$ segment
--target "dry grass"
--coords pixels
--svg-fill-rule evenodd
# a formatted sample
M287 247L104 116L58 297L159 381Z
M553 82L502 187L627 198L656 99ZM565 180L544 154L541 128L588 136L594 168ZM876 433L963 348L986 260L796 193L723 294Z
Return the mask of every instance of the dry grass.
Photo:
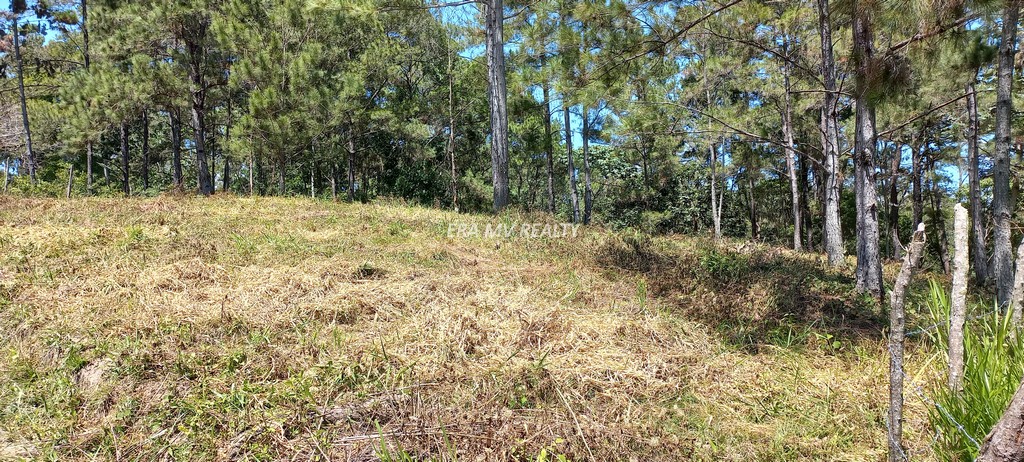
M371 460L382 459L534 460L542 450L577 460L878 460L884 455L886 368L880 314L851 294L848 276L825 269L819 257L766 248L681 238L647 238L586 228L577 240L449 239L448 224L535 220L535 216L476 217L390 204L350 205L282 199L39 200L0 197L0 458L160 460ZM922 459L931 457L923 406L911 399L907 426L909 444ZM925 355L910 348L912 371L930 371Z

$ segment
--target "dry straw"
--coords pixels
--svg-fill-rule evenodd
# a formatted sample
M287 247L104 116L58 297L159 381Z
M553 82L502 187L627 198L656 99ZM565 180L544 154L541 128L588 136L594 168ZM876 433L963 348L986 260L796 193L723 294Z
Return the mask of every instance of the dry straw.
M543 450L578 460L858 460L879 459L885 451L885 356L878 313L857 305L848 276L828 270L818 258L765 247L668 237L652 239L588 228L576 239L456 239L445 235L450 222L501 220L391 204L345 205L286 199L13 200L0 198L0 320L5 334L0 341L0 454L18 453L69 460L254 458L362 460L402 454L439 460L532 460ZM907 409L907 443L927 448L924 409ZM524 213L507 219L513 222L544 219ZM921 361L910 346L908 364Z

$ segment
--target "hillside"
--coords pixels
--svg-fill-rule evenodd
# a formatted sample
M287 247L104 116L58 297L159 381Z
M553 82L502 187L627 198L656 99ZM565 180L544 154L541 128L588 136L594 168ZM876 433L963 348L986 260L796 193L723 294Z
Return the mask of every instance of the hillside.
M386 459L531 460L560 453L572 460L877 460L884 457L887 369L881 312L853 296L850 275L827 270L820 256L746 244L677 237L653 238L583 227L577 236L497 239L447 234L450 227L544 221L541 215L470 216L393 204L349 205L296 199L196 198L44 200L0 198L0 402L0 456L48 459L193 460L363 460ZM919 459L931 459L924 405L908 394L907 442ZM930 363L910 345L911 390L927 377Z

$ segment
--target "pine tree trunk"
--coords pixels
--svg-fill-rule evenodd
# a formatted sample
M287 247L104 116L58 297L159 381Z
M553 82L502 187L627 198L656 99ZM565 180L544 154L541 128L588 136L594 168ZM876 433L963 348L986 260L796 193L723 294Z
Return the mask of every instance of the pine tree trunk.
M336 163L332 161L331 163L330 180L332 200L333 202L337 202L338 198L337 191L337 172Z
M1013 115L1012 86L1017 24L1019 15L1019 3L1015 0L1008 0L1004 9L998 59L995 117L995 148L993 154L993 199L992 204L994 225L993 234L994 246L993 253L994 275L997 288L997 301L1005 309L1010 301L1013 277L1011 239L1011 221L1013 205L1010 201L1010 167L1011 119Z
M927 138L923 136L926 129L922 127L922 136L921 138L922 146L911 146L912 158L912 172L911 176L912 188L912 199L913 223L920 223L923 219L923 209L924 205L923 194L923 182L922 165L925 151L927 150Z
M122 168L122 191L128 197L131 193L129 179L129 166L130 168L129 154L128 133L127 122L123 121L120 124L120 148Z
M519 199L521 204L523 201L523 189L525 181L523 172L524 168L520 168L515 171L515 187L516 195Z
M377 181L380 176L378 172L374 170L374 166L370 165L368 159L362 159L358 167L360 174L360 200L367 201L370 196L371 182Z
M449 97L449 135L446 147L450 164L450 187L452 199L452 209L457 212L459 211L458 198L458 178L456 168L455 139L456 128L454 110L454 79L453 56L449 49L447 53L448 59Z
M710 188L713 228L713 238L716 240L722 239L720 214L721 204L717 197L717 149L714 143L709 143L709 150L710 180Z
M256 188L255 193L262 196L267 194L267 183L266 170L260 157L254 157L256 176Z
M815 247L813 236L812 217L809 205L809 182L808 177L810 173L808 164L806 161L806 155L801 155L797 157L800 182L800 194L799 201L802 212L801 216L803 228L804 238L803 243L805 248L810 251L814 251Z
M970 207L972 230L973 261L976 281L981 285L987 284L989 277L985 223L981 204L978 139L979 123L975 85L973 81L967 85L968 131L967 135Z
M553 158L554 154L552 127L552 115L550 105L550 92L546 80L542 85L544 105L545 143L547 171L547 186L548 210L550 214L554 215L556 211L555 193L554 188L555 178Z
M90 68L91 62L90 49L88 11L88 4L87 0L81 0L81 23L80 28L82 33L84 66L87 72ZM87 194L92 194L93 174L93 141L89 133L89 138L86 143L86 190Z
M968 225L968 212L958 202L954 207L954 255L951 300L950 325L948 338L949 386L952 390L960 390L962 386L964 363L964 326L966 318L966 295L969 260Z
M229 156L230 142L230 129L232 122L232 109L230 95L229 95L226 103L227 107L227 114L228 120L225 126L224 147L222 148L224 161L222 187L222 192L228 192L230 188L230 160Z
M529 176L528 188L529 194L529 199L527 205L527 210L530 211L536 209L538 190L541 189L536 186L534 179L540 177L541 167L539 164L534 163L533 171Z
M248 180L249 186L248 188L249 196L253 196L255 192L254 185L254 179L256 167L255 166L255 156L250 151L249 161L248 176Z
M487 68L491 129L491 147L494 211L499 212L505 209L509 202L509 171L507 110L506 106L507 90L506 86L503 31L504 13L503 0L487 0L486 9L486 46Z
M1019 462L1024 461L1024 444L1020 443L1024 440L1024 380L1012 398L1006 410L1000 419L982 442L976 462Z
M88 4L87 0L81 0L81 29L83 45L83 50L84 66L87 71L90 67L91 62L90 49L88 11Z
M788 61L783 67L783 74L785 94L782 121L782 128L786 144L785 149L786 163L789 177L793 218L793 250L802 251L801 233L802 227L802 211L800 205L800 194L796 166L796 158L792 120L792 108L791 104L789 66ZM788 49L784 44L784 50Z
M951 264L948 252L948 237L946 232L945 219L942 209L942 201L944 194L937 184L937 179L933 176L928 183L930 183L933 227L939 231L935 233L938 241L938 248L940 260L942 262L944 274L950 274L951 268ZM934 160L929 170L934 171Z
M582 124L582 140L584 183L584 209L582 221L584 225L590 224L593 205L593 196L589 155L589 124L588 109L584 104L581 108L583 121Z
M278 156L277 174L278 172L278 193L281 197L286 195L286 157L282 154Z
M890 325L888 345L890 356L889 410L887 422L889 447L888 461L893 462L902 462L906 460L905 451L902 445L902 428L903 388L905 375L903 362L905 330L905 314L904 307L906 290L914 270L919 265L925 244L924 224L920 223L913 236L890 295Z
M650 149L646 139L643 139L640 151L642 166L643 180L643 186L641 196L641 198L645 211L648 207L648 203L650 187L650 178L651 174L650 169Z
M189 71L191 84L191 113L194 132L194 140L196 156L197 178L198 191L202 194L208 196L214 192L214 186L207 157L208 155L206 143L206 111L205 102L207 90L205 80L202 73L202 59L200 55L203 53L198 45L188 44L190 59Z
M222 192L228 192L230 188L230 176L231 172L230 167L230 159L226 153L222 156L224 157L223 162L224 163L223 170L222 186L221 188Z
M821 128L822 133L824 182L824 197L822 242L828 257L829 264L834 267L843 265L845 261L839 206L841 182L840 177L838 130L838 114L837 105L838 99L832 34L831 30L829 0L817 0L821 44L823 81L824 85Z
M181 122L176 110L169 110L170 127L173 175L174 188L180 190L183 188L183 177L181 155L182 136L181 135Z
M213 131L214 133L207 137L207 161L210 167L211 190L216 193L217 184L217 180L216 176L218 168L218 158L220 146L216 134L216 123L214 123Z
M3 192L6 193L8 192L10 181L10 168L12 159L10 155L5 157L4 168L4 183Z
M352 203L355 199L355 150L354 141L350 133L347 141L348 161L347 178L348 176L348 200Z
M572 139L570 121L570 111L568 101L563 98L564 126L567 152L570 193L572 212L572 223L578 223L580 217L579 200L577 192L577 188L576 171L573 158L572 145Z
M876 147L875 118L875 106L868 94L867 80L874 57L872 27L868 13L863 5L854 5L853 35L854 41L853 52L858 82L855 98L856 110L856 126L854 156L855 170L855 189L857 209L857 254L856 289L880 299L882 295L881 267L879 249L878 203L877 202L875 161Z
M713 228L713 238L718 241L722 236L721 229L721 210L722 206L721 202L717 197L717 148L714 141L710 141L708 145L709 153L710 179L711 206L712 210ZM704 69L705 94L707 107L710 108L713 103L711 92L707 85L708 80L706 66ZM711 121L709 120L708 132L712 133ZM706 47L704 52L707 53Z
M902 245L899 238L899 204L898 187L899 171L901 156L900 149L898 146L891 159L890 166L889 193L889 231L892 247L892 256L895 258L902 258Z
M20 104L26 148L26 162L29 174L31 184L35 186L37 179L37 164L32 145L32 141L24 82L24 76L23 61L20 49L20 30L18 24L18 15L12 16L13 30L13 43L14 47Z
M751 239L756 242L760 239L758 214L754 191L755 188L754 173L748 170L747 175L747 184L751 229Z
M93 144L91 140L86 143L86 176L86 189L88 194L92 194L93 184Z
M650 168L651 162L650 156L653 144L650 134L640 134L638 150L641 158L643 183L641 193L641 200L644 210L647 210L649 206L649 194L651 187L651 183L650 178L652 173ZM636 100L642 103L648 103L647 92L647 82L641 78L636 84Z
M142 117L142 162L141 171L143 186L143 190L148 190L149 188L150 147L149 143L150 131L150 123L148 115L144 113Z

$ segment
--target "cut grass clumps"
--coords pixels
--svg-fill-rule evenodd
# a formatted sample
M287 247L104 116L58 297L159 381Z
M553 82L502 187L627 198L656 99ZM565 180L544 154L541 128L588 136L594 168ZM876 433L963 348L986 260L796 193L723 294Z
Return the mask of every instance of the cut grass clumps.
M548 222L552 219L514 210L499 217L463 215L394 203L338 204L293 198L161 197L152 199L0 200L0 348L0 455L57 460L495 460L877 460L885 454L884 408L887 373L880 315L855 301L850 274L830 270L820 257L736 241L610 232L587 226L578 238L498 239L447 235L452 225ZM918 454L930 449L926 407L909 406L905 429ZM911 367L930 367L922 358L910 357Z

